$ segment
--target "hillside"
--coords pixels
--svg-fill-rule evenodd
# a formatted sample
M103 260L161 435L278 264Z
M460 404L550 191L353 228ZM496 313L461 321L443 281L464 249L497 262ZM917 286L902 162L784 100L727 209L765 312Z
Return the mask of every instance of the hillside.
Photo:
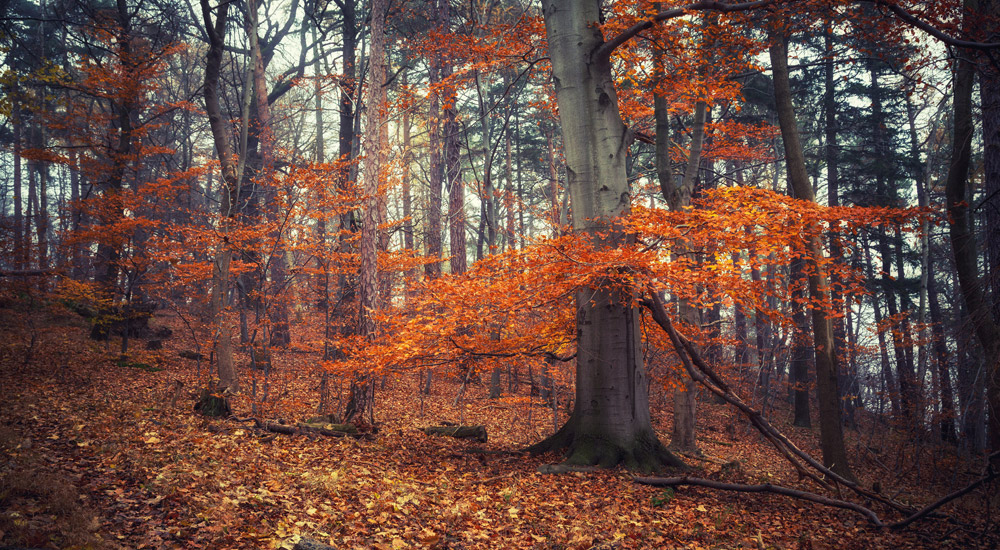
M996 548L1000 535L991 504L981 489L941 509L948 517L927 519L899 532L872 528L861 515L775 495L749 495L685 487L674 493L634 483L630 473L621 469L555 474L538 474L538 466L559 462L556 456L529 457L516 451L552 432L552 412L521 383L518 395L489 401L486 386L473 380L458 407L454 403L462 380L435 379L430 396L420 397L416 372L386 378L376 397L377 433L368 438L283 435L260 430L250 421L207 419L193 410L205 373L204 360L200 380L196 362L177 355L196 348L176 314L158 312L152 324L173 329L162 350L134 352L127 363L117 362L117 344L89 341L87 321L59 305L8 300L0 311L0 517L0 546L73 549L276 548L297 534L342 548L573 548L752 548L759 549ZM982 466L956 458L953 451L869 426L867 417L847 435L855 467L867 487L878 481L884 494L919 506L968 483ZM699 476L741 483L769 482L812 490L735 412L702 398L699 423L702 458L686 458ZM277 353L261 418L294 422L315 414L320 377L315 353ZM486 426L488 443L427 436L418 429L444 422ZM800 446L815 453L816 433L788 425L790 413L780 401L770 419ZM670 436L670 400L651 390L656 427L664 441ZM246 391L232 401L236 417L251 417L250 374L242 372ZM890 521L901 517L865 502Z

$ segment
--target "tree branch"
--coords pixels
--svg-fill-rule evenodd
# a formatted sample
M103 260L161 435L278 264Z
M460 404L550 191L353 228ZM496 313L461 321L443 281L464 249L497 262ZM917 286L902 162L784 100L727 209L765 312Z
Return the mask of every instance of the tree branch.
M683 6L662 11L650 18L635 24L602 44L593 54L593 60L607 61L616 49L642 32L654 27L657 23L685 15L692 11L713 11L721 13L727 13L765 8L775 4L775 0L759 0L732 4L715 0L704 0ZM864 0L873 1L876 5L886 8L902 21L949 45L968 49L987 50L1000 48L1000 43L992 42L988 43L959 39L950 35L912 14L891 0Z
M700 478L685 477L660 478L654 477L636 477L632 479L636 482L645 485L665 487L673 487L685 485L700 486L720 490L757 493L768 492L783 495L824 505L854 511L864 516L876 527L882 528L886 526L874 511L858 504L828 497L813 493L767 483L755 485L729 483Z
M774 4L774 0L759 0L733 4L712 0L704 0L684 6L663 11L650 18L630 27L618 35L603 43L592 55L595 60L607 61L610 57L614 50L643 31L654 27L656 23L684 15L691 11L714 11L722 13L727 13L762 8Z
M927 22L920 19L907 11L893 1L885 0L874 0L876 5L885 7L900 19L911 26L921 30L933 37L951 46L970 49L985 50L1000 48L1000 43L986 43L959 39L949 35Z
M1000 473L993 469L992 463L1000 457L1000 451L997 451L988 456L986 463L986 468L982 477L963 488L953 492L928 505L922 509L903 520L889 525L891 529L901 529L906 527L912 523L928 515L938 508L951 501L961 497L981 486L997 478Z

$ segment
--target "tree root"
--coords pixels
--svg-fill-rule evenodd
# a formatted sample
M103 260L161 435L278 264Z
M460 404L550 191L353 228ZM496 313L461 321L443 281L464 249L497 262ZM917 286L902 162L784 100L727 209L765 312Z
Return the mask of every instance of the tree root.
M574 421L572 417L561 429L548 438L527 448L526 452L535 455L551 452L564 452L564 460L560 466L575 467L589 467L596 466L608 468L621 464L630 470L648 473L670 469L685 470L689 468L685 463L667 449L652 432L636 437L636 441L628 447L594 437L580 437L575 434Z

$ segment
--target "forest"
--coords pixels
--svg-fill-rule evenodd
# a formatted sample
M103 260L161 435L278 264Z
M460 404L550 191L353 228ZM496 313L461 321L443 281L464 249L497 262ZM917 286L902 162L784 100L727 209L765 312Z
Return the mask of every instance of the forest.
M1000 528L1000 0L0 0L0 549L585 549L664 548L768 550L998 548Z

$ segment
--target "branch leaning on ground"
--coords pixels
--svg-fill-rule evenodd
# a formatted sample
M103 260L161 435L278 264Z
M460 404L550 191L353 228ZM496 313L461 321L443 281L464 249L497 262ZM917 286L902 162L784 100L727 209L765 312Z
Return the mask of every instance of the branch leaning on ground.
M835 489L826 480L830 480L849 488L861 496L884 504L903 513L913 513L914 509L866 489L832 471L796 445L766 420L761 414L750 407L731 390L725 382L704 360L693 344L675 329L658 295L653 289L649 289L651 298L644 300L643 304L651 311L653 318L669 336L689 375L745 414L751 422L796 468L800 475L812 479L827 490ZM823 478L805 468L799 461L803 462L823 476Z
M863 515L875 526L881 528L886 526L875 512L861 505L851 502L827 497L809 492L771 484L759 484L753 485L729 483L706 479L685 477L658 478L654 477L634 477L634 481L640 484L664 487L675 487L684 485L701 486L714 489L741 492L769 492L822 504L827 506L851 510Z
M962 496L991 481L1000 475L992 465L1000 456L1000 451L993 453L988 459L983 475L967 486L944 497L920 510L904 505L873 492L866 490L856 483L837 475L800 449L732 391L721 377L705 362L692 342L676 331L658 294L650 287L649 296L641 302L651 312L653 319L668 335L685 368L690 376L745 414L751 422L789 461L801 475L815 481L821 486L829 490L835 489L826 480L831 480L849 488L859 495L909 515L906 519L887 525L871 510L861 505L808 492L769 484L761 485L728 484L695 478L666 478L676 485L695 485L746 492L772 492L831 506L853 510L865 516L877 527L902 528L928 515L945 504ZM652 481L663 478L635 478L636 482L653 485ZM823 475L825 479L805 468L800 459Z

